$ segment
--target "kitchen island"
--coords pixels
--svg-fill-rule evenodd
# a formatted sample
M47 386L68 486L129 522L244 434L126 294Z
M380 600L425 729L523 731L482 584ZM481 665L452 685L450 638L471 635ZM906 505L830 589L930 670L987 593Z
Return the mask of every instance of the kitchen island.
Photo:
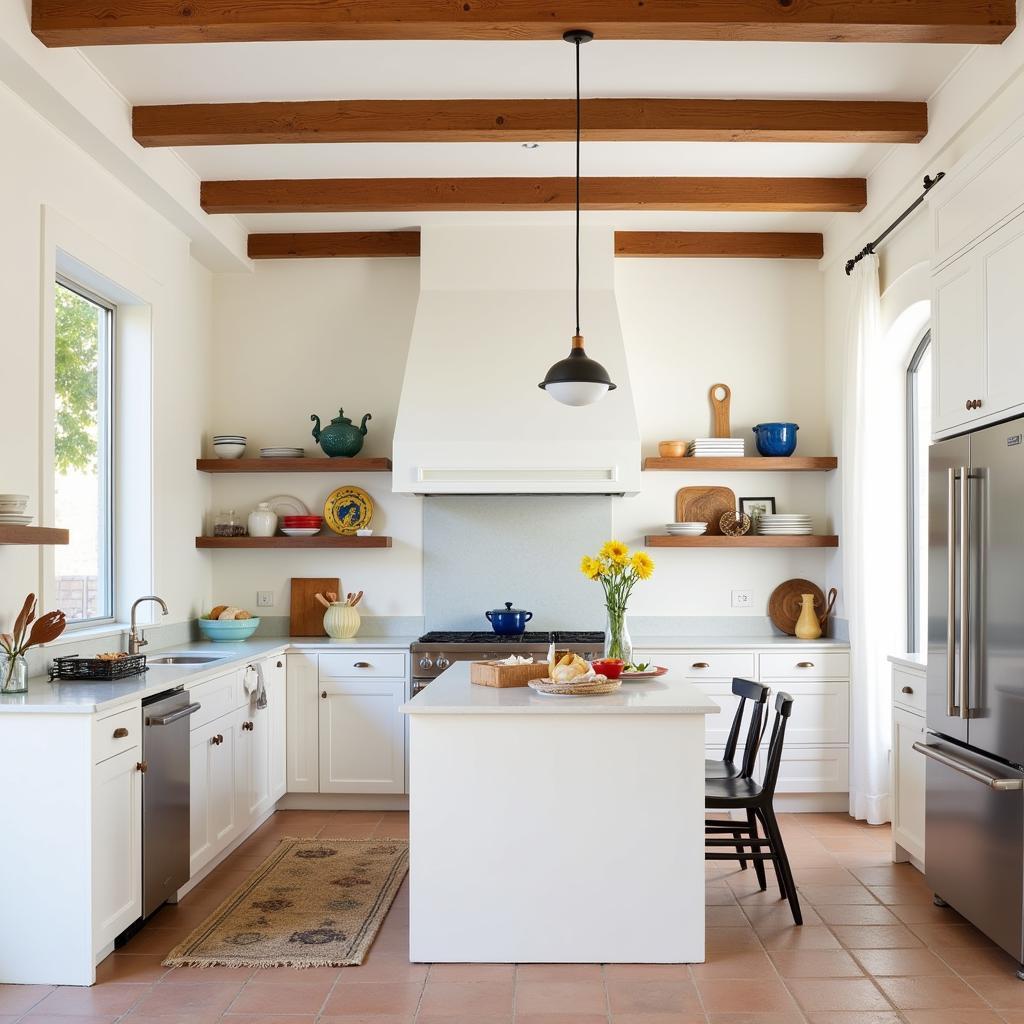
M581 697L543 696L528 688L497 689L470 684L468 661L454 664L401 709L409 717L410 795L410 960L418 962L687 963L704 961L704 771L705 715L718 713L718 706L687 681L671 674L643 683L626 683L613 695Z

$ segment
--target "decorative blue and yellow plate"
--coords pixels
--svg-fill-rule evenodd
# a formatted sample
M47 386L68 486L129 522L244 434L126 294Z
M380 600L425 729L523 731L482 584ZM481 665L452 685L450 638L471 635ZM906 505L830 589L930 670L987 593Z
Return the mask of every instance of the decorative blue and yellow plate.
M367 492L356 486L346 485L338 488L329 495L324 506L324 519L327 526L334 532L341 535L354 535L357 530L368 526L372 518L374 508L372 499Z

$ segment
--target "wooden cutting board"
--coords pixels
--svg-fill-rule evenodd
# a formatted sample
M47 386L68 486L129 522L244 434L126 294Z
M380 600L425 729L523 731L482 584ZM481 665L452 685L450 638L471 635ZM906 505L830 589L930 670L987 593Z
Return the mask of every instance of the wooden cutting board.
M323 625L324 607L314 598L317 593L333 592L340 594L341 590L339 578L291 578L290 626L290 635L300 637L317 637L327 635Z
M675 517L677 522L705 522L709 524L705 535L722 535L719 525L720 518L726 511L736 511L736 495L730 488L715 486L691 486L682 488L676 494L676 513Z

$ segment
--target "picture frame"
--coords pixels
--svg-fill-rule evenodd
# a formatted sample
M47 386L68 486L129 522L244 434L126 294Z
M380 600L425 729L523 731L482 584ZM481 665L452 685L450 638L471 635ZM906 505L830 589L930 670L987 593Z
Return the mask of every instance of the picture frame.
M751 533L757 533L760 517L765 514L776 514L776 500L774 496L762 496L760 497L742 497L738 498L739 511L750 516L751 522Z

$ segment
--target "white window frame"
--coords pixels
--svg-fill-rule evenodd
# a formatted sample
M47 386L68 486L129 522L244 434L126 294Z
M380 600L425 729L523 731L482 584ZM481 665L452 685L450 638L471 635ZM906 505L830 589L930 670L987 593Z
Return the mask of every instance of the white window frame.
M101 509L105 528L100 547L100 564L97 570L107 575L104 590L107 599L104 613L93 617L67 621L67 630L93 629L117 622L117 582L118 578L115 479L117 475L116 459L117 415L117 303L87 287L66 274L58 272L54 278L55 286L63 287L106 311L105 336L99 347L98 414L98 450L104 454L97 460L102 490ZM54 586L57 579L56 569L54 565Z
M917 507L922 474L927 474L929 466L920 464L918 457L920 438L918 434L919 412L918 399L919 367L931 344L931 331L929 327L924 333L915 347L906 371L906 409L907 563L907 652L918 653L919 620L922 602L927 603L927 595L920 592L920 567L918 559L922 531L921 513L928 510Z

